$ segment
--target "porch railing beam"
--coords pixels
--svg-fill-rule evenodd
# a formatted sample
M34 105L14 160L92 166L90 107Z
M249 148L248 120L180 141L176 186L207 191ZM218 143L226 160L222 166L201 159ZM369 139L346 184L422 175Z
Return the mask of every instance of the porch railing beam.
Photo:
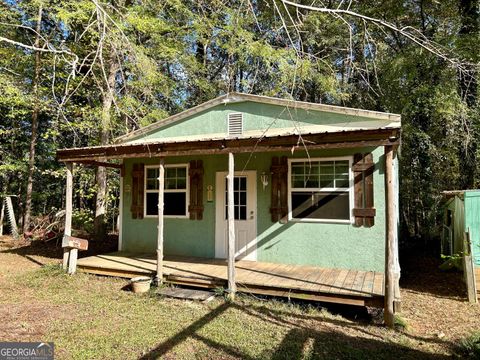
M233 153L229 153L228 158L227 192L228 197L228 201L227 205L228 209L228 286L229 296L231 300L234 300L236 291L235 272L235 246L234 203L234 157Z
M163 157L161 157L159 163L159 175L158 179L159 185L158 208L158 216L157 239L157 273L155 281L157 285L163 283L163 258L164 236L164 194L165 172L165 162Z

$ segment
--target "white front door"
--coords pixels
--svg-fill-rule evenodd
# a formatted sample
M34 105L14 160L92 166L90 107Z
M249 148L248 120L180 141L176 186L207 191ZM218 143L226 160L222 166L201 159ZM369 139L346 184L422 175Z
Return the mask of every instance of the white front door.
M234 218L236 250L235 255L236 259L252 260L256 260L256 212L257 208L256 199L256 171L244 171L242 172L235 172L234 183ZM215 254L216 258L227 258L228 227L227 216L227 172L216 172L216 219Z

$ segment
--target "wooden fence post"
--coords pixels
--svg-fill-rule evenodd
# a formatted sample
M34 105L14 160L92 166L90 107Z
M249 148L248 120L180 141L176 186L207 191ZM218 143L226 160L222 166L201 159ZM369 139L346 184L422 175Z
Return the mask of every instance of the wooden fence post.
M159 175L158 179L159 185L158 208L158 217L157 240L157 273L155 281L157 285L163 283L163 254L164 232L164 192L165 174L164 159L165 158L161 157L159 163Z
M394 286L395 281L394 276L394 243L396 227L394 195L393 168L393 159L394 151L393 146L385 146L385 186L386 220L386 239L385 262L385 271L384 318L385 324L392 329L394 325Z
M228 284L229 296L230 300L234 300L236 291L235 274L235 229L234 220L235 222L234 213L234 157L233 153L229 153L228 164L227 188L228 200L228 269Z

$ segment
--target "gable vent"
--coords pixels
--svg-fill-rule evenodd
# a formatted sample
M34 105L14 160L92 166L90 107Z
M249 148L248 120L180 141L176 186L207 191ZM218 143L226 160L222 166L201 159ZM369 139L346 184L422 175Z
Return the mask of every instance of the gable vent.
M229 114L228 115L228 135L241 135L243 132L243 114L241 113L231 113Z

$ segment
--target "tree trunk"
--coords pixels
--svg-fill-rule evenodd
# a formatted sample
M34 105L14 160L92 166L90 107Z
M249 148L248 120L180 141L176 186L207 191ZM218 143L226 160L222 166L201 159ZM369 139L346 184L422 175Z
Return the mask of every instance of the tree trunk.
M38 120L40 109L39 86L41 71L41 53L37 50L35 53L35 63L33 84L34 106L32 114L31 135L29 155L28 175L25 204L25 213L23 225L23 231L24 233L28 232L30 225L32 202L33 184L33 180L35 169L35 151L38 134ZM40 35L43 9L41 3L38 11L38 15L36 27L36 33L35 46L36 48L40 47Z
M480 31L479 20L480 20L478 0L459 0L459 9L461 21L461 26L459 32L459 39L464 57L475 60L477 60L476 45ZM477 143L475 138L462 145L460 156L460 161L463 172L461 179L460 188L467 189L475 186L475 182L477 163ZM469 66L463 71L459 71L458 76L458 92L470 110L476 108L478 93L478 83L476 77L476 66ZM464 120L463 127L463 132L468 133L478 125Z
M119 67L115 60L113 53L109 59L109 65L107 83L103 92L100 138L101 145L105 145L108 144L111 121L111 108L113 103L114 97L115 80ZM101 240L105 238L106 232L106 224L105 220L106 208L107 184L107 173L105 167L98 167L96 173L97 190L96 201L96 207L94 223L94 235L96 240Z
M462 52L476 51L468 45L473 45L473 40L478 38L480 27L479 22L480 18L478 0L459 0L459 8L461 20L461 26L459 32L460 40L464 48ZM472 108L476 105L477 99L477 83L475 71L475 67L465 69L467 70L463 72L459 72L459 88L460 94L470 108ZM468 58L477 56L477 54L471 54Z

